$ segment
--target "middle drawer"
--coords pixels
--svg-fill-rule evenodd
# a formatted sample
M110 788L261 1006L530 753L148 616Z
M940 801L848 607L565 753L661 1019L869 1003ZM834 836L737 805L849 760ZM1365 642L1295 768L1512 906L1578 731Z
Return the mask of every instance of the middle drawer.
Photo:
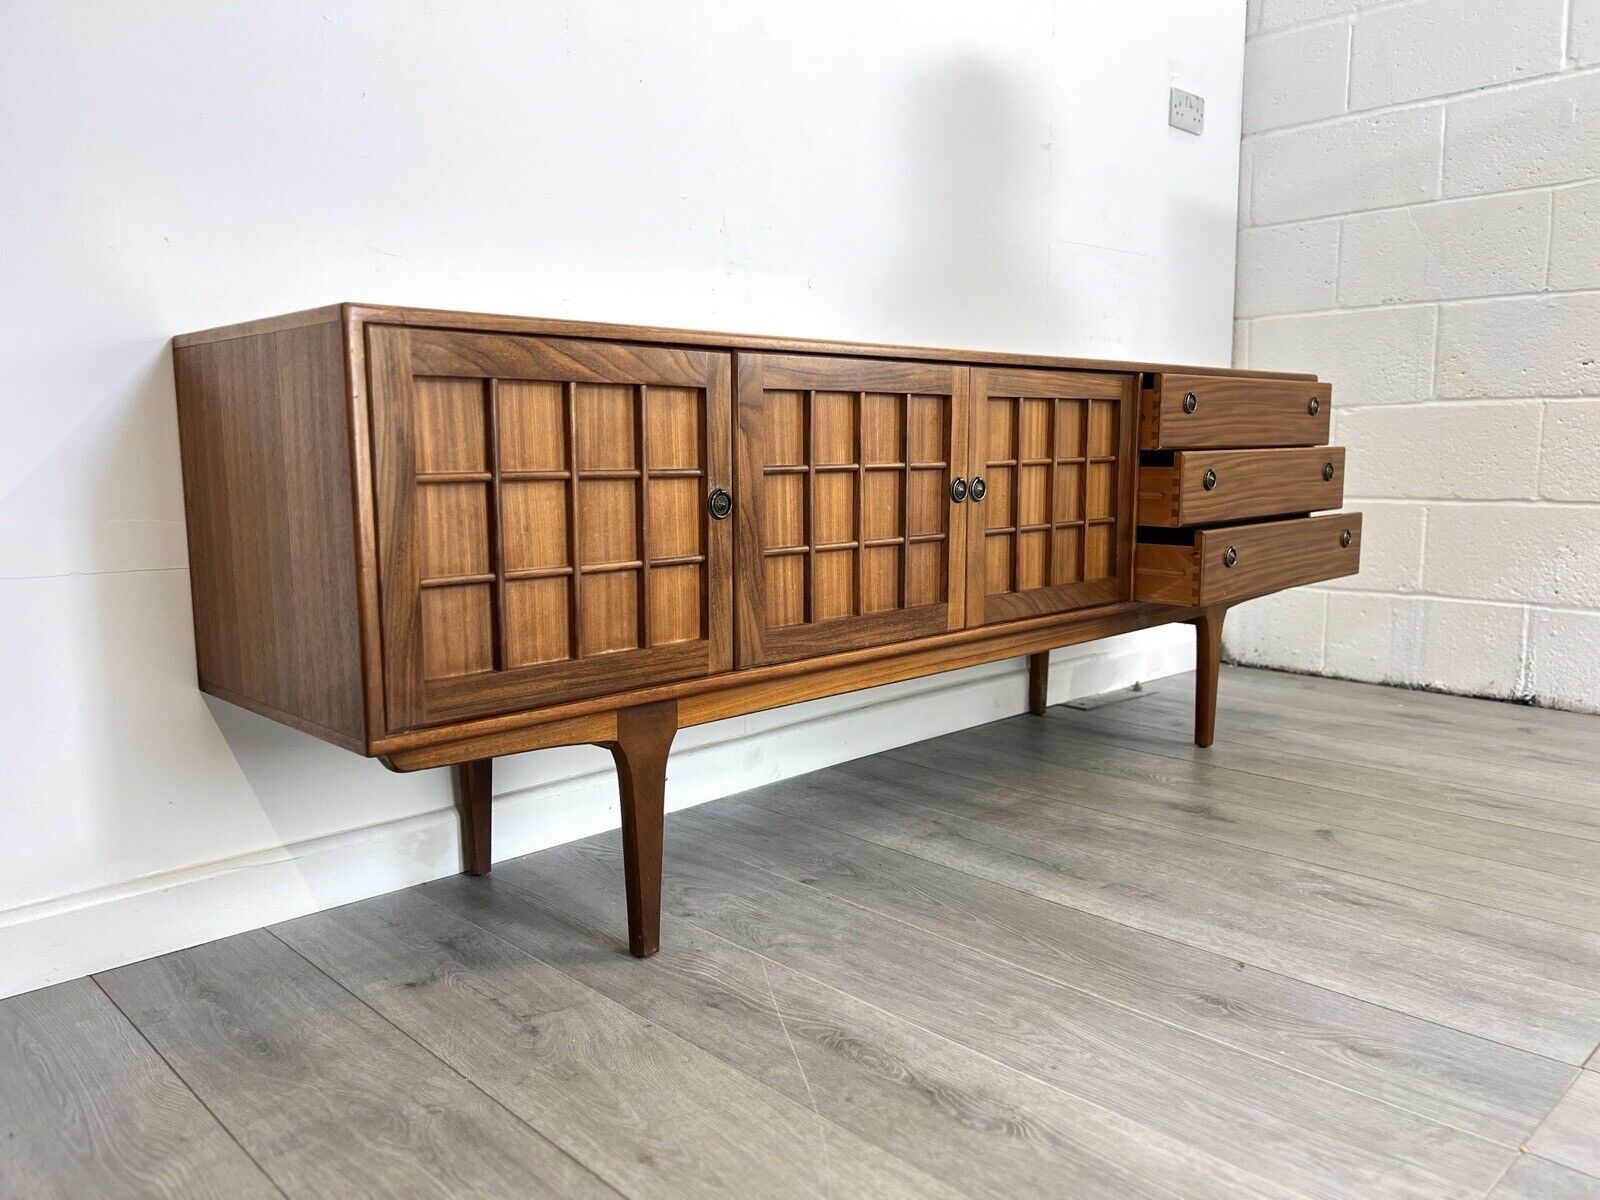
M1341 447L1312 447L1287 449L1182 450L1139 465L1137 520L1139 525L1171 528L1340 508L1343 501L1345 450Z

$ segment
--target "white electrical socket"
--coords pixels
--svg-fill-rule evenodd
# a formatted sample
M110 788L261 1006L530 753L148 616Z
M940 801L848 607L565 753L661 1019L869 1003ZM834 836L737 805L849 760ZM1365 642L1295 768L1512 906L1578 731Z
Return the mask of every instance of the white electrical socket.
M1172 86L1169 90L1169 126L1198 136L1202 133L1204 120L1204 101L1202 97Z

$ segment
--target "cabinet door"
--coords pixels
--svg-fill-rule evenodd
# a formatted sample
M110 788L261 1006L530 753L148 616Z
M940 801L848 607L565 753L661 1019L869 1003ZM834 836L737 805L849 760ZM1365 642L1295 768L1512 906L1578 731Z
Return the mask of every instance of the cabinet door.
M972 373L973 501L970 506L972 548L967 592L968 624L977 625L1107 603L1127 597L1129 588L1135 377L1063 371L975 368Z
M731 396L727 355L624 344L380 326L368 330L388 718L394 730L465 716L521 709L725 670L731 665L731 523L708 517L707 494L730 483Z
M967 442L966 367L799 356L740 354L736 359L739 401L735 454L738 477L738 640L740 665L770 663L909 639L960 627L964 620L966 526L951 498L950 479L963 473Z

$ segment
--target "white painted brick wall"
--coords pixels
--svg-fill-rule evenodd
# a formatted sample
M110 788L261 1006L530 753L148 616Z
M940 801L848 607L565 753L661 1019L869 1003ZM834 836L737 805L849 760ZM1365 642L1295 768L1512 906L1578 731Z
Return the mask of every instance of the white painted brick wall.
M1527 690L1549 704L1583 710L1593 710L1594 663L1600 660L1600 615L1592 612L1533 610L1529 638Z
M1357 214L1337 223L1343 230L1338 301L1346 306L1498 295L1542 289L1550 248L1549 195L1536 192L1465 199Z
M1443 195L1456 196L1571 182L1600 176L1600 74L1592 71L1555 76L1523 86L1492 89L1450 102L1443 158ZM1516 7L1523 0L1506 0L1509 7Z
M1272 223L1430 199L1437 196L1443 108L1435 106L1344 118L1262 135L1254 167L1252 216L1256 224Z
M1329 595L1327 615L1325 670L1330 674L1412 687L1441 688L1506 698L1516 696L1522 672L1525 612L1522 606L1388 596L1371 593Z
M1334 307L1336 301L1340 224L1336 219L1240 230L1237 253L1236 316L1254 316L1272 313L1309 311Z
M1239 606L1229 615L1226 650L1234 660L1401 685L1522 699L1600 713L1600 0L1248 0L1234 361L1245 366L1313 370L1335 382L1333 440L1348 447L1347 507L1366 512L1361 575Z
M1349 27L1344 23L1306 26L1262 38L1246 47L1246 73L1256 83L1243 108L1243 128L1246 133L1307 122L1344 113L1348 87Z
M1481 300L1441 307L1438 333L1436 386L1439 396L1462 397L1600 395L1600 290L1551 296L1523 296Z
M1451 597L1521 600L1553 606L1600 610L1600 506L1517 504L1430 505L1424 542L1423 590Z
M1548 287L1564 290L1600 288L1600 182L1554 190L1550 244Z
M1541 442L1542 406L1514 403L1436 404L1358 409L1342 414L1336 439L1347 447L1346 492L1365 497L1402 498L1421 496L1473 500L1528 499L1536 496Z
M1423 400L1432 396L1433 338L1437 314L1432 305L1259 318L1250 323L1250 365L1264 368L1313 371L1335 381L1335 409Z
M1545 405L1539 463L1538 496L1550 500L1600 503L1600 401L1550 402Z
M1573 0L1568 49L1568 59L1574 65L1588 65L1600 62L1600 0Z
M1564 0L1415 0L1372 12L1353 23L1349 97L1351 108L1364 109L1446 95L1552 72L1560 66Z

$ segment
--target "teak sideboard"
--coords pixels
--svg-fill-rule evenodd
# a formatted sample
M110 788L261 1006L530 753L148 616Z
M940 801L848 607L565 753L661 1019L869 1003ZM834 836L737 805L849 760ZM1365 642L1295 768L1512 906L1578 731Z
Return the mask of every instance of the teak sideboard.
M173 339L199 681L204 691L402 770L454 766L467 872L489 870L492 758L567 743L609 747L619 770L630 949L641 957L657 950L666 757L679 727L1012 656L1029 656L1031 711L1044 711L1049 649L1176 621L1197 627L1196 743L1211 744L1224 613L1240 600L1358 570L1361 515L1313 515L1343 503L1344 451L1328 448L1331 387L1311 376L734 335L346 304Z

